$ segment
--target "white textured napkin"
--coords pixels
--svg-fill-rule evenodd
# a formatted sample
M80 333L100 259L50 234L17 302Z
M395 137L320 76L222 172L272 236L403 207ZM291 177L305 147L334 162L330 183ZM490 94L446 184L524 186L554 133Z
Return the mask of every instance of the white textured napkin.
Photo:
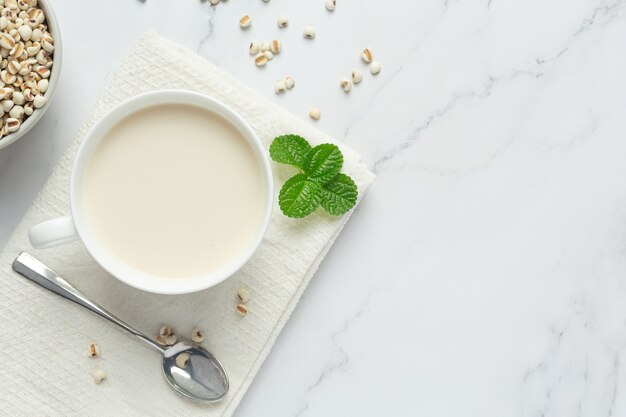
M132 96L152 90L173 88L194 90L221 100L245 118L267 147L276 135L296 132L317 144L333 140L267 100L199 56L150 32L146 34L101 95L91 116L82 128L0 255L0 354L3 363L0 367L0 414L15 416L44 415L83 416L124 416L146 414L170 416L230 416L242 398L314 273L349 217L331 217L320 211L304 220L289 220L276 208L267 234L257 253L241 271L218 286L195 294L176 296L153 295L124 285L99 268L78 242L53 249L34 251L27 242L27 230L38 222L69 213L69 176L74 154L91 125L111 108ZM231 389L225 400L217 405L202 406L181 398L168 387L161 374L159 356L147 346L99 317L25 280L10 269L11 262L22 249L31 252L100 304L142 331L154 336L162 322L167 322L181 335L188 336L195 325L204 328L207 334L206 346L222 361L230 377ZM359 155L339 143L345 157L344 171L355 179L362 197L374 176L360 161ZM241 317L234 311L238 287L249 287L252 296L247 317ZM90 372L96 365L108 372L108 380L98 386L94 384ZM278 189L293 171L274 165L274 180ZM87 358L87 346L90 340L97 341L103 351L100 359Z

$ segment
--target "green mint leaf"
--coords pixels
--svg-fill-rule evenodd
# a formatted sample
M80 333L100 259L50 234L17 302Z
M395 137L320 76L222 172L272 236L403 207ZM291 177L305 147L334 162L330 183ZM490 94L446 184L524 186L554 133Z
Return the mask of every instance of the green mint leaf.
M270 146L269 152L271 157L275 162L287 164L295 166L304 170L304 165L305 157L311 149L310 145L303 137L296 135L283 135L275 138Z
M304 171L308 176L310 181L316 182L321 184L325 184L334 178L341 170L343 163L343 155L337 146L332 144L322 144L313 148L307 153L304 164Z
M279 194L279 205L282 211L286 216L294 218L303 218L314 212L320 206L320 198L321 190L319 185L308 180L306 174L298 174L285 182Z
M345 174L339 173L336 177L322 187L321 200L321 205L329 214L337 216L345 214L355 206L358 195L358 190L353 180Z

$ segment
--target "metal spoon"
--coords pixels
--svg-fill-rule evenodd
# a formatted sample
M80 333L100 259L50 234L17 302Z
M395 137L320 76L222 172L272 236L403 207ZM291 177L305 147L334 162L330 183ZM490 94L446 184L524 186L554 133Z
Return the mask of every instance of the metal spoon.
M163 356L162 365L163 373L167 381L173 388L184 396L197 401L208 403L220 401L229 390L229 382L223 366L213 354L198 344L187 341L181 341L170 347L164 348L151 339L122 321L89 299L30 254L23 252L15 260L12 265L13 270L39 285L53 292L86 308L123 328L160 352ZM184 352L189 356L189 360L185 367L179 367L176 363L177 356Z

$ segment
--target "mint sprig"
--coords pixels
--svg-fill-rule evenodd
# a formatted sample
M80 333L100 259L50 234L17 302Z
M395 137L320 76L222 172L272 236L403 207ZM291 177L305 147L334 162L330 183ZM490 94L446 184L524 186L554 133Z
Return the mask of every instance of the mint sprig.
M288 164L298 168L300 172L285 182L279 194L279 206L285 215L292 218L302 218L311 214L320 206L331 215L339 216L345 214L355 206L358 196L357 186L349 176L340 172L343 165L343 155L337 146L332 144L323 144L313 147L303 137L296 135L283 135L275 138L270 147L270 156L275 162Z

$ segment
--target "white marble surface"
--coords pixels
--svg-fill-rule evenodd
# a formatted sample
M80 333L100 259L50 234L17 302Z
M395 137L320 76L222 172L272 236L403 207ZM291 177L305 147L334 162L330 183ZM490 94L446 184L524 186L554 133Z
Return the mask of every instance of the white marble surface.
M360 151L379 177L318 273L237 412L237 417L356 416L626 416L626 55L626 1L614 0L490 0L478 1L442 0L340 0L335 14L327 13L321 0L232 0L213 9L200 1L126 0L95 1L53 0L62 28L65 52L63 73L56 99L40 124L26 137L0 152L0 245L6 241L93 104L98 91L144 29L150 28L195 50L283 106L305 118L309 106L318 105L323 114L319 127ZM357 51L369 45L384 67L378 78L366 74L363 83L346 96L337 83L355 67L362 68ZM255 68L245 48L250 39L282 38L285 51L263 70ZM297 79L296 89L278 98L273 93L273 80L288 74ZM301 27L308 22L316 26L319 37L311 43L301 39ZM253 16L253 27L243 33L236 22L246 12ZM279 32L274 22L279 13L290 16L290 28Z

